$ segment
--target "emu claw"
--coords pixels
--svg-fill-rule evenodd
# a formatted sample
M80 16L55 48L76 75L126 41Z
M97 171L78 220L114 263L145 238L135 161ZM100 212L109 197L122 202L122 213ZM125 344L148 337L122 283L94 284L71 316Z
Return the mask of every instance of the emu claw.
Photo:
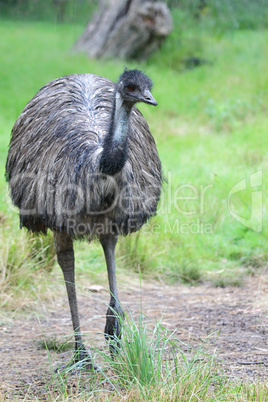
M116 303L112 302L114 303L110 303L110 305L107 311L106 318L106 323L104 332L106 341L110 342L109 345L110 352L112 356L112 357L117 353L120 348L120 341L122 333L122 323L124 319L124 313L120 306L116 301Z

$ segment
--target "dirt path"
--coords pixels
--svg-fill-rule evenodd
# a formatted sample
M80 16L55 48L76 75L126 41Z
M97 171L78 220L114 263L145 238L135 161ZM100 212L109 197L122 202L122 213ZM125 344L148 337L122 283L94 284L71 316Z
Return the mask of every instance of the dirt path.
M134 317L140 314L141 294L144 314L153 319L163 317L162 323L170 330L176 330L176 334L182 341L198 346L212 333L208 344L211 352L215 352L222 361L222 365L233 375L240 378L253 379L259 377L268 379L268 321L267 317L268 305L268 276L259 276L248 279L246 285L241 288L214 288L207 285L195 287L161 285L157 283L143 283L141 291L139 285L131 285L124 292L120 292L120 298L125 309L129 309ZM55 335L59 336L71 334L71 322L67 303L65 297L60 296L56 303L47 310L46 314L41 314L40 318L29 314L10 319L6 315L0 321L0 400L4 397L12 399L24 395L27 389L34 388L42 388L56 366L71 357L71 351L60 354L52 353L48 356L46 350L38 350L36 341ZM96 293L79 296L80 313L82 325L84 332L90 331L91 336L98 339L102 342L106 307L101 300L109 300L107 290ZM87 345L91 341L87 338Z

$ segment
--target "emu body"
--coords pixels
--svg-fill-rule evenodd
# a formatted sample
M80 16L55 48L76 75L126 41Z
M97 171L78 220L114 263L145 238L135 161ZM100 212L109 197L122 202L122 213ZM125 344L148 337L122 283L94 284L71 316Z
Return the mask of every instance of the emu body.
M43 87L26 106L13 127L6 167L6 177L9 182L10 193L13 203L20 209L20 225L33 232L46 233L47 229L53 230L58 261L63 271L66 284L76 341L76 360L83 360L86 355L90 367L91 362L82 342L75 289L73 240L83 238L89 241L97 237L102 245L106 260L111 296L110 306L107 312L105 332L107 337L120 336L120 323L114 312L124 316L119 304L116 286L114 252L118 236L137 231L149 218L155 214L160 195L162 178L161 165L154 140L145 119L135 106L138 101L157 105L150 92L152 85L150 79L138 70L127 70L120 76L117 84L105 78L90 74L74 75L67 76L54 80Z

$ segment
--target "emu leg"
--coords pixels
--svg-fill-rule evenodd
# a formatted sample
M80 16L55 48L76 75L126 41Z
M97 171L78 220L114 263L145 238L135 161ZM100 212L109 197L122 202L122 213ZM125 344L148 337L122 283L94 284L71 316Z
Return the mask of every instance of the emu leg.
M80 326L78 310L78 306L76 294L75 283L75 264L74 257L73 242L71 238L66 234L62 233L54 232L54 236L57 256L58 262L63 272L65 282L67 291L73 326L75 339L75 349L74 362L76 363L81 361L83 368L91 370L94 368L91 358L84 346L80 332Z
M115 264L115 248L117 241L117 236L107 235L101 237L100 240L104 251L106 262L108 274L109 285L111 296L108 311L107 309L105 331L104 331L106 340L110 340L110 351L112 355L117 351L121 344L117 341L121 339L121 322L124 318L124 313L119 303L118 298L116 281Z

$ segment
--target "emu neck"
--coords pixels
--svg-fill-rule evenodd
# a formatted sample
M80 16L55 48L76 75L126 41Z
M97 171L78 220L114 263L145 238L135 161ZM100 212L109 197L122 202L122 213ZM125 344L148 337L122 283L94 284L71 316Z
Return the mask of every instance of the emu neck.
M130 116L133 105L132 103L124 102L119 93L117 91L115 94L113 107L110 126L107 135L104 140L103 149L100 160L100 169L104 174L113 175L117 173L122 170L127 160L128 156L127 147L128 149L128 140L129 124Z
M130 114L132 109L132 105L124 102L121 97L119 93L116 93L114 101L113 114L110 129L110 134L112 138L112 143L116 146L123 145L127 138L128 132Z

